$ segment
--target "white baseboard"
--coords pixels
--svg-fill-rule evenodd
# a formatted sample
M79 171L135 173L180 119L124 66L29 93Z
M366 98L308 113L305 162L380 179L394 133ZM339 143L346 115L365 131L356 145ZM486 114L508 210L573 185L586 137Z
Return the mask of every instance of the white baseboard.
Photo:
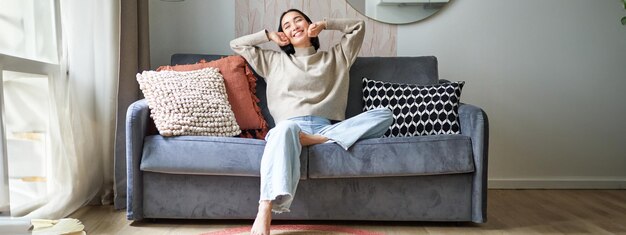
M504 178L505 179L488 179L488 188L493 189L626 189L626 178L594 178L588 179L582 178L578 179L572 178L562 178L554 179L556 178L536 179L520 179L512 178L508 179Z

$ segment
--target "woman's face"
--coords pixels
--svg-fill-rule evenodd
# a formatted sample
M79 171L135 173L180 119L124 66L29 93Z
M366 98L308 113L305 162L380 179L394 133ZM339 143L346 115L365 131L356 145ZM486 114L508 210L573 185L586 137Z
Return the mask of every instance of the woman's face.
M305 18L300 13L291 11L285 14L282 20L281 24L283 31L294 47L308 47L312 46L310 39L308 35L308 30L309 24Z

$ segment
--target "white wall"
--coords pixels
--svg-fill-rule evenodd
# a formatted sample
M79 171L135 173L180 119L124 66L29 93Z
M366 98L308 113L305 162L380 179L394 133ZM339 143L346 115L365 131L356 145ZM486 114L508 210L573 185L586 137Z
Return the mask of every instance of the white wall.
M626 94L626 27L619 24L619 19L626 14L618 0L454 0L441 12L426 20L413 24L398 26L398 56L434 55L438 57L440 78L467 81L461 100L481 107L489 114L490 125L489 178L491 187L602 188L626 188L626 127L624 121L626 106L621 95ZM187 0L181 3L170 3L153 0L150 4L152 65L167 64L172 53L178 52L232 54L227 43L235 37L234 18L234 0Z
M171 54L178 53L219 54L228 55L233 54L229 46L229 42L235 37L235 27L234 23L235 15L235 1L229 0L186 0L182 2L166 2L158 0L150 0L149 4L150 16L150 40L151 64L153 69L161 65L169 65Z
M453 2L438 15L421 23L399 26L398 31L398 55L436 55L439 60L440 78L467 81L462 97L462 101L482 106L489 116L491 127L489 178L492 187L619 187L626 188L626 124L626 105L622 96L626 94L626 27L619 24L619 19L626 14L618 0L589 1L585 0L465 0Z

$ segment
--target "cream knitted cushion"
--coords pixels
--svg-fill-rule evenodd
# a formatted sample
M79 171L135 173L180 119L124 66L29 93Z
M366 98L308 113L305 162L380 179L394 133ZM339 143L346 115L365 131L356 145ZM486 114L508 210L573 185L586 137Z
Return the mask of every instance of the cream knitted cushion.
M223 79L217 68L207 68L198 70L181 72L175 71L145 71L136 76L151 111L151 115L159 132L163 136L193 135L198 136L235 136L241 132L227 98L226 90Z

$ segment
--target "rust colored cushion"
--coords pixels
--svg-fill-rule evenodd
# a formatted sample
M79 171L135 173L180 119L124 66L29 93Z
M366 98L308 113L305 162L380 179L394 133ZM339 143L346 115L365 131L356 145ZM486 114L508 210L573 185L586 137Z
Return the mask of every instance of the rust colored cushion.
M256 96L256 78L243 57L239 56L229 56L221 59L208 62L203 60L195 64L168 66L160 66L156 71L168 70L181 71L189 71L212 67L218 68L224 79L229 102L235 115L236 120L242 131L241 137L263 139L269 130L267 123L261 113L261 108L256 104L260 101Z

